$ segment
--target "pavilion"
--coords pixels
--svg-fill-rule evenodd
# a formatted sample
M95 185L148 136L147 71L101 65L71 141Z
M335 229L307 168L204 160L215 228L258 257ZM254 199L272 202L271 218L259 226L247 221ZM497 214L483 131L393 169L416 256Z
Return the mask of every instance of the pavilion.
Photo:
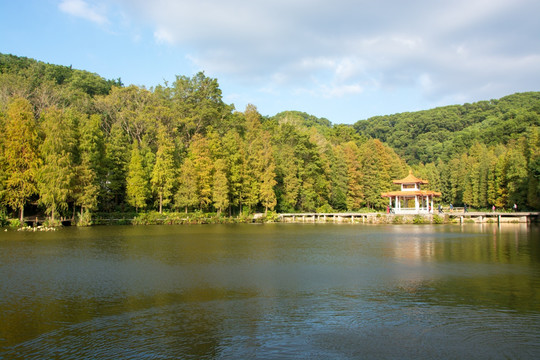
M396 214L432 214L434 210L434 197L440 197L442 193L428 190L422 190L420 185L428 184L427 180L420 179L414 176L410 170L408 177L398 180L393 180L393 184L401 184L401 190L382 193L380 196L389 198L389 204L390 208L393 208Z

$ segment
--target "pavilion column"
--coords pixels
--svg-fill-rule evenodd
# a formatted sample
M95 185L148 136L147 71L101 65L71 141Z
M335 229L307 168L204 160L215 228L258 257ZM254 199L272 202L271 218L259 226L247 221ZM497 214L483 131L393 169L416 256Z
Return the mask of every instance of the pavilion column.
M433 210L434 208L433 207L434 203L433 205L433 200L434 196L432 194L431 199L431 211L433 214Z
M419 196L415 195L415 209L418 214L419 211L419 204L418 197Z

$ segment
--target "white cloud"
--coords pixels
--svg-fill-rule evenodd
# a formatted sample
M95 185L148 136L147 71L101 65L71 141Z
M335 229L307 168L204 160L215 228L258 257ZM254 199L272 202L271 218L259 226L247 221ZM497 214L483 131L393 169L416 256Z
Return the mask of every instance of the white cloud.
M104 9L96 6L92 6L83 0L62 0L59 4L59 9L63 12L76 17L82 18L101 25L107 24L109 22L107 18L104 14Z
M175 40L173 34L170 33L167 29L163 28L158 28L154 33L154 37L157 42L159 43L163 43L174 44Z
M369 91L392 91L396 89L415 89L427 99L473 97L496 97L540 83L539 65L533 61L540 55L540 44L536 36L540 31L537 15L540 11L540 3L536 0L459 0L448 2L421 0L383 0L379 1L335 0L276 0L272 1L222 0L113 0L139 22L153 27L154 38L157 43L181 47L187 51L186 57L199 68L214 76L226 76L242 83L251 83L252 88L271 89L273 93L290 93L297 89L304 89L319 97L343 97L356 95ZM87 4L79 0L68 2L79 4Z

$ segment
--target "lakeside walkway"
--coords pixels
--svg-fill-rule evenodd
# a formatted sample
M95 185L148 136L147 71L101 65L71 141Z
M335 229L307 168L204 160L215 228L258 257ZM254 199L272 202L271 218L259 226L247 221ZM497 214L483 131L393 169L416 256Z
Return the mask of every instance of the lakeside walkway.
M284 222L319 222L323 223L330 222L367 223L375 222L375 218L379 218L383 217L390 218L390 223L395 217L408 218L413 218L417 216L423 217L432 222L434 215L451 219L459 219L460 223L471 221L477 223L494 222L498 223L509 222L515 222L526 223L538 221L540 216L540 212L473 212L456 211L452 212L445 212L439 215L436 211L434 214L397 214L377 213L375 212L369 213L285 213L279 215L280 220Z

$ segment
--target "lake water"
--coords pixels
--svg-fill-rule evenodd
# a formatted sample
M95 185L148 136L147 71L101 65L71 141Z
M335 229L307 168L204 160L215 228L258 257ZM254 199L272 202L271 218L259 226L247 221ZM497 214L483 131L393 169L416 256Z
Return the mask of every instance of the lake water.
M113 359L364 359L381 358L404 359L540 359L540 231L537 225L518 224L414 225L278 224L253 225L229 225L66 228L56 232L40 233L0 232L0 358L11 359L45 358L72 359L88 358Z

